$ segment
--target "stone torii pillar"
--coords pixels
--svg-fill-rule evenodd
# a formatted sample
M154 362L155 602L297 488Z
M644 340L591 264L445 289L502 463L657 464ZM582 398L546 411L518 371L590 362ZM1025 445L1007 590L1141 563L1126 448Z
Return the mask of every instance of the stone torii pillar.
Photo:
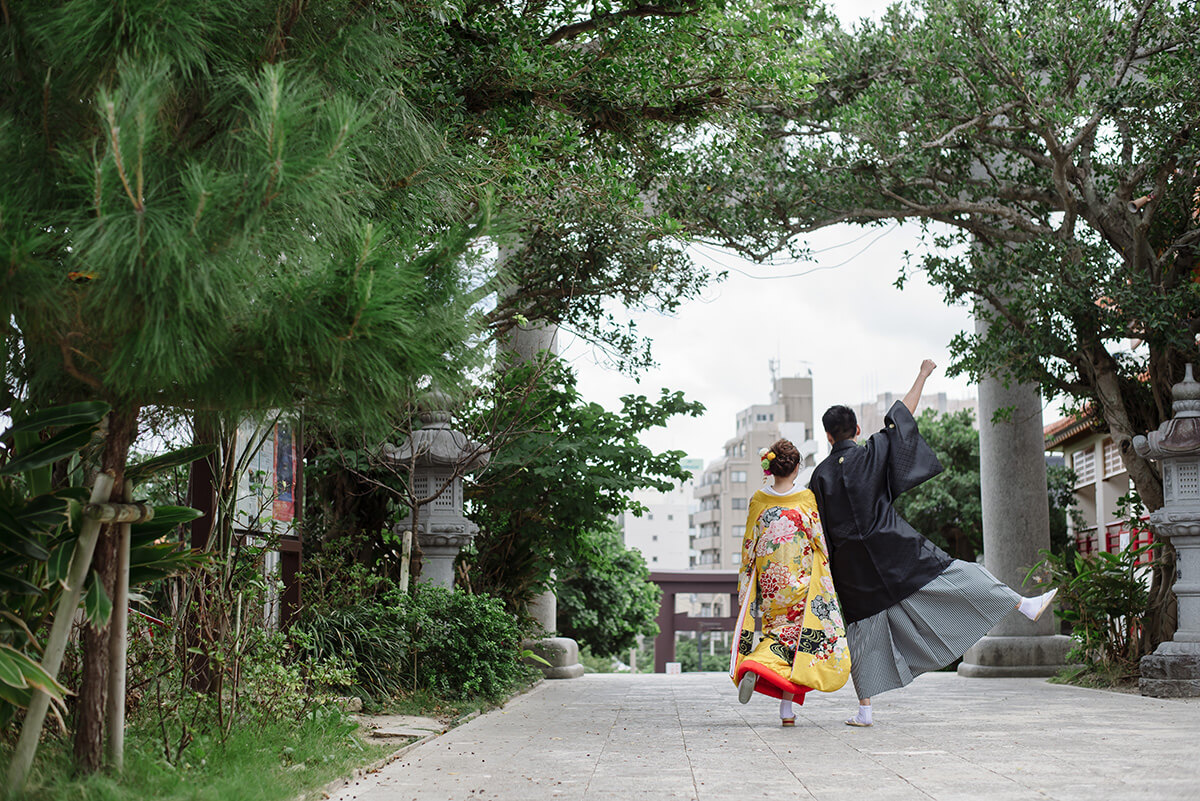
M1037 387L987 376L979 383L980 474L985 567L999 579L1023 594L1032 594L1021 585L1029 569L1041 559L1038 551L1050 547L1044 430L1040 394ZM1057 619L1049 610L1035 623L1018 614L1009 615L965 654L957 672L964 677L1049 677L1066 665L1066 655L1073 643L1069 637L1057 634ZM1005 421L992 423L994 416L1000 409L1011 410ZM977 316L976 331L985 335L989 323Z
M570 638L557 636L557 598L553 590L548 590L531 601L528 607L529 615L550 635L544 639L525 641L522 646L531 650L550 665L536 663L547 679L577 678L584 675L585 669L579 661L579 647L577 642ZM518 361L527 363L536 359L543 353L553 354L557 352L557 326L538 322L514 328L503 348L516 356Z

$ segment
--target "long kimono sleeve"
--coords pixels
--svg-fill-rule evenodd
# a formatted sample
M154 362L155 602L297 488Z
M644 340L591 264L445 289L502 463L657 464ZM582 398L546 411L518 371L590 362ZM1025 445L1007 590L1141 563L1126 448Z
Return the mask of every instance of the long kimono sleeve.
M754 579L755 551L755 544L757 540L757 516L748 518L741 551L742 556L739 574L738 604L739 608L743 605L751 583Z
M941 473L943 469L932 449L920 435L916 421L903 402L896 401L885 417L885 427L881 433L886 437L888 453L887 466L889 487L893 499L906 491L915 487Z

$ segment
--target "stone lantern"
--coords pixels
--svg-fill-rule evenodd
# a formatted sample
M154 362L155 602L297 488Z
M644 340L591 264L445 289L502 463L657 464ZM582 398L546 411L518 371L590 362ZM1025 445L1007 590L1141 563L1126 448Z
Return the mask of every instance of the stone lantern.
M1161 643L1154 653L1142 658L1140 686L1142 694L1163 697L1200 697L1200 385L1194 380L1192 364L1187 364L1184 380L1173 388L1173 418L1163 423L1157 431L1135 438L1132 444L1139 455L1159 461L1162 470L1164 506L1150 515L1148 523L1157 536L1171 540L1177 552L1178 578L1173 588L1178 600L1177 629L1172 640Z
M397 523L395 532L414 531L423 555L420 582L452 589L454 585L454 563L461 549L471 543L479 528L463 514L463 475L480 470L487 464L489 457L480 445L450 426L449 398L440 392L433 392L423 401L418 417L423 427L411 433L399 447L385 447L384 455L404 470L412 469L411 483L413 495L418 499L433 498L420 507L416 528L411 515Z

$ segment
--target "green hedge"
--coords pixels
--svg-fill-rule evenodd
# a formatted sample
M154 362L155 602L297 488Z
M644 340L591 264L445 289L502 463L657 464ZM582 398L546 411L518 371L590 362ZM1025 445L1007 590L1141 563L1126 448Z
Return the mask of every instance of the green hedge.
M425 689L443 697L479 696L494 701L504 697L528 672L518 661L522 630L497 598L420 585L411 596L395 591L352 607L309 611L293 627L291 633L297 652L304 658L319 660L336 657L353 670L356 683L348 689L368 698L382 698Z

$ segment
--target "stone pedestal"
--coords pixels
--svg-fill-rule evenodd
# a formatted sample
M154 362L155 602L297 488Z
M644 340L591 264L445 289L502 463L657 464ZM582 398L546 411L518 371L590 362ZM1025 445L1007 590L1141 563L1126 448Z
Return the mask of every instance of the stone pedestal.
M579 661L579 646L573 639L562 637L549 637L544 639L527 641L522 645L551 664L547 665L529 659L527 664L532 664L540 669L546 679L570 679L584 676L585 668Z
M429 534L421 533L418 538L422 554L422 567L418 583L426 583L453 590L455 582L455 562L462 549L469 545L476 531L473 525L469 531L455 532L443 532L435 531ZM401 522L411 522L411 518Z
M1163 423L1157 431L1133 439L1134 448L1141 456L1159 461L1162 469L1164 506L1149 515L1149 525L1157 537L1170 540L1177 552L1177 580L1173 587L1178 602L1177 629L1172 640L1161 643L1154 653L1141 658L1139 687L1143 695L1162 697L1200 697L1200 384L1194 381L1193 368L1189 363L1183 381L1173 387L1173 418Z
M1041 400L1036 387L1012 382L1006 387L999 379L987 377L979 384L979 409L982 509L985 568L1022 595L1036 594L1037 590L1022 585L1029 568L1040 561L1039 549L1049 549L1049 518ZM965 654L957 672L965 677L1049 677L1066 665L1066 655L1072 645L1071 638L1056 634L1058 621L1049 609L1035 623L1014 612ZM998 409L1011 409L1011 415L1003 422L991 423ZM986 323L979 321L977 327L986 327Z
M576 678L582 676L585 670L579 659L579 648L577 642L570 638L554 636L557 632L557 598L553 592L548 591L529 602L528 609L530 615L550 636L536 640L526 640L522 647L527 648L550 663L548 666L532 659L527 662L541 669L546 679L559 679Z
M1200 697L1200 644L1168 641L1161 644L1154 653L1143 657L1139 662L1140 672L1139 689L1142 695L1157 697Z

